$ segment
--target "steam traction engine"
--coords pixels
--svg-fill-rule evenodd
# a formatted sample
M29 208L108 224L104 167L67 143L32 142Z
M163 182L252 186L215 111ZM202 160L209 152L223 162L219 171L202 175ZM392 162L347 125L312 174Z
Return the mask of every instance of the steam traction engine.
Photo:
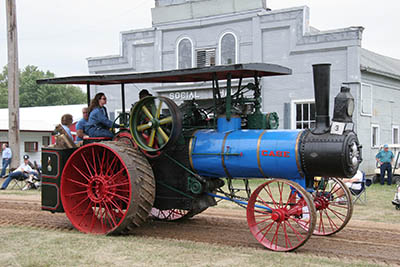
M279 121L276 113L263 114L260 110L261 104L261 91L260 78L270 76L291 74L291 70L277 65L256 63L216 66L205 68L130 74L81 76L39 80L38 84L87 84L88 94L91 85L121 84L123 114L118 119L126 127L116 134L114 140L88 139L82 147L71 149L43 149L42 159L43 169L42 209L54 212L65 212L76 229L85 233L108 234L127 233L144 222L150 216L160 220L182 220L193 216L216 204L218 199L226 199L246 208L248 224L251 232L260 243L269 249L279 251L291 251L304 244L312 234L321 235L331 235L341 230L348 223L353 211L350 193L341 180L334 177L350 177L354 175L361 161L361 146L353 129L352 117L354 102L348 88L342 87L336 98L332 123L329 118L329 98L330 64L313 65L316 108L315 125L311 129L299 130L277 130ZM159 83L202 82L212 82L213 101L209 102L192 100L186 101L178 107L170 98L150 96L143 98L132 107L130 113L125 113L125 83ZM250 190L253 184L261 184L254 191Z

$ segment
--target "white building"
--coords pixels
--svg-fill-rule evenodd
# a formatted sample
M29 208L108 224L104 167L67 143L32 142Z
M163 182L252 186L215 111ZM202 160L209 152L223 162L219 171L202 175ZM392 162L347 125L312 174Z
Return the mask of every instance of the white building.
M277 111L280 116L280 128L291 129L309 127L314 124L314 96L312 78L312 65L319 63L331 63L331 113L333 109L333 100L343 83L351 88L351 92L355 99L356 111L354 115L355 129L363 146L363 155L364 161L361 168L371 174L375 166L375 156L381 143L399 143L400 109L400 60L382 56L362 48L362 37L363 27L351 27L326 31L320 31L309 25L309 8L304 6L271 11L267 8L265 0L157 0L152 12L153 27L121 32L121 50L119 55L92 58L88 58L89 71L94 74L154 71L222 64L259 62L280 64L293 70L293 76L263 78L262 82L263 92L263 112ZM156 94L170 97L178 102L196 96L197 100L211 96L211 84L205 83L201 85L166 85L154 84L146 87ZM92 94L102 90L109 98L108 111L117 112L120 108L120 97L118 87L110 86L100 86L92 88ZM137 91L142 85L126 85L126 107L137 101Z
M61 123L61 116L67 113L72 115L75 121L79 120L82 116L82 108L87 105L81 104L79 105L49 106L37 107L20 108L20 159L22 160L23 155L28 154L32 162L34 161L41 162L41 148L50 144L51 142L51 134L55 128L56 125ZM0 144L4 143L8 143L8 129L9 125L8 118L8 109L0 109Z

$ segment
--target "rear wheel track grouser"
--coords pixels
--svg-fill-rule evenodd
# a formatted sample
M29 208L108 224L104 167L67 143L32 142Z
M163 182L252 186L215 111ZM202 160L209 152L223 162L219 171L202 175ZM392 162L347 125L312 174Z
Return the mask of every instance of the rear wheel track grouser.
M155 196L155 181L151 167L146 158L137 150L121 142L103 142L90 144L80 148L71 155L66 164L61 179L61 198L67 216L76 229L84 233L105 234L121 234L128 233L146 221L154 202Z

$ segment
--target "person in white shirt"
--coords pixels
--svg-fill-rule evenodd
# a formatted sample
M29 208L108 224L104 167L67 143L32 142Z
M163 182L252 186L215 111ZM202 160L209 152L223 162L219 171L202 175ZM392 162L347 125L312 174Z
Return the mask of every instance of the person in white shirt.
M362 189L362 185L361 183L363 180L363 174L359 169L352 178L346 178L342 179L342 180L349 189L356 194L359 194L359 192L356 192ZM338 199L339 199L344 195L344 191L340 188L338 188L333 190L334 192L337 190L336 194Z
M359 169L356 174L351 178L346 179L348 178L342 179L342 180L346 185L349 189L356 190L361 190L361 186L362 187L361 183L363 179L363 174Z
M29 164L29 155L25 155L23 156L24 162L18 168L11 173L10 173L8 177L4 182L1 187L0 190L5 190L8 186L11 181L11 180L16 179L22 176L23 176L26 178L28 178L29 174L38 175L38 173L34 170L32 168Z

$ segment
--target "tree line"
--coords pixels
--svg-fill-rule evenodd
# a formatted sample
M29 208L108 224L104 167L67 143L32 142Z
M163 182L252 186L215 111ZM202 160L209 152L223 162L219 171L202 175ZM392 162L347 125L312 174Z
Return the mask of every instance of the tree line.
M51 84L39 85L36 82L37 79L43 79L54 78L55 74L49 71L45 71L39 70L37 66L29 65L20 71L19 76L20 87L19 90L19 97L20 107L49 106L59 105L82 104L86 103L86 94L79 87L70 85L55 85ZM8 108L8 67L4 65L3 70L0 74L0 108Z

